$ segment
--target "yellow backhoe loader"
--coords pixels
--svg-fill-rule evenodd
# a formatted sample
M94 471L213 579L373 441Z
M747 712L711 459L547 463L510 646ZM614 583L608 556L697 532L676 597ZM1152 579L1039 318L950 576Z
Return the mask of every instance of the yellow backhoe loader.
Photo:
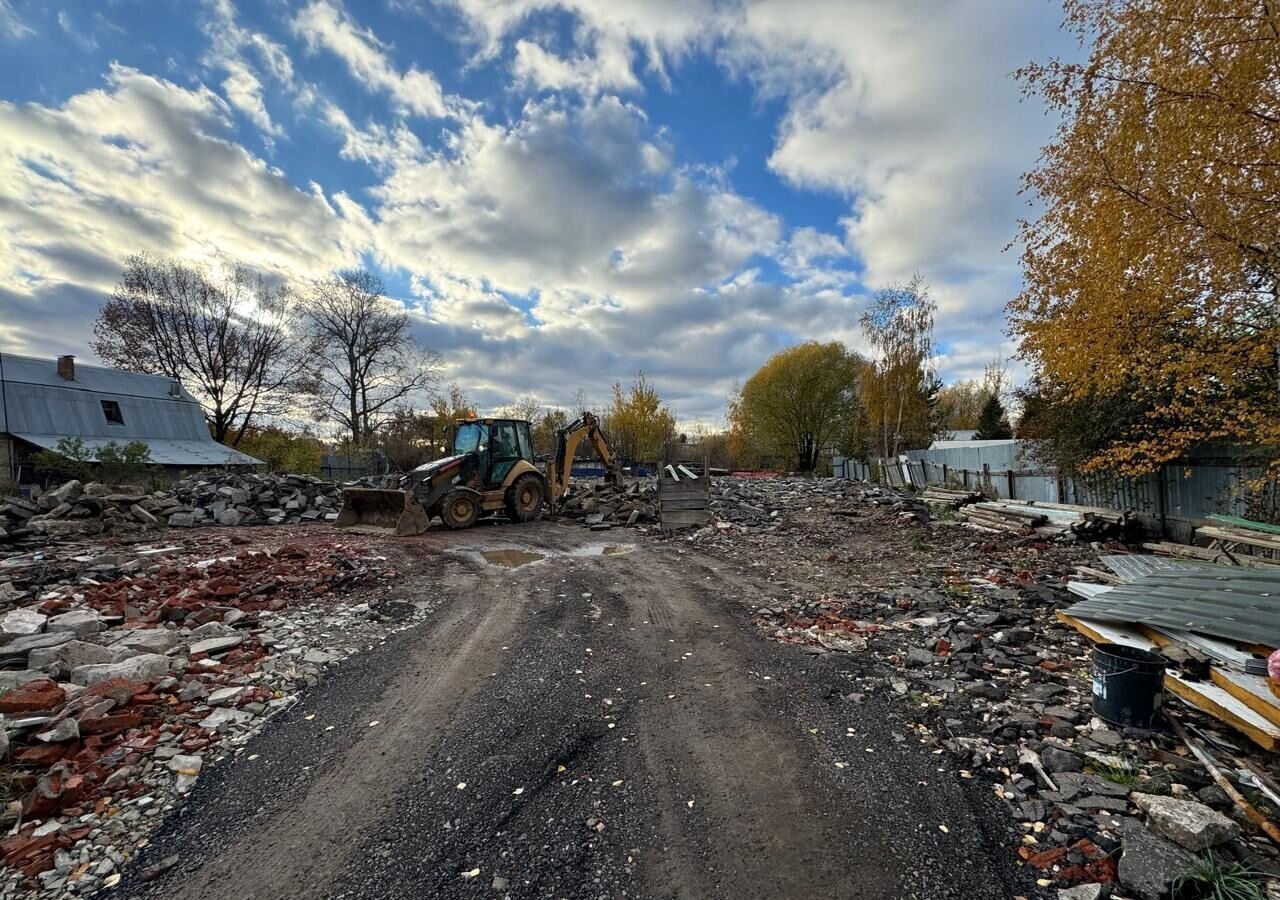
M402 490L352 488L344 490L342 507L335 525L392 531L397 535L423 534L437 515L449 529L472 527L483 514L502 512L514 523L535 519L549 500L553 510L567 492L576 449L584 438L589 440L606 469L606 479L616 482L621 474L620 463L593 414L585 411L581 417L558 432L554 454L547 460L545 474L535 464L528 420L491 418L458 420L455 426L453 455L419 466L402 478Z

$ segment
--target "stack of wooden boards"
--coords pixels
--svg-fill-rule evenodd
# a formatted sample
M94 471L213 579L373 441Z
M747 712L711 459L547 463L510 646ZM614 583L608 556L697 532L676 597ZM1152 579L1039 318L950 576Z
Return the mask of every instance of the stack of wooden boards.
M930 504L948 505L957 509L962 506L983 501L985 497L981 492L968 489L951 489L929 485L918 497L922 500Z
M659 470L658 485L658 499L660 527L667 531L708 524L710 520L710 478L705 467L701 476L685 465L665 465Z
M1237 730L1268 750L1280 750L1280 703L1266 674L1266 658L1280 643L1280 572L1142 555L1102 556L1111 583L1072 582L1067 588L1083 600L1058 613L1059 618L1096 642L1119 644L1162 653L1177 662L1166 671L1165 686L1171 693Z
M1228 565L1250 567L1266 567L1280 565L1280 526L1252 521L1234 516L1213 514L1207 517L1212 524L1199 527L1196 531L1196 538L1205 542L1205 546L1179 544L1161 541L1144 543L1142 547L1162 555Z
M1124 538L1134 523L1127 512L1091 507L1034 501L997 500L971 503L960 507L959 514L973 527L990 531L1003 531L1021 535L1052 539L1071 534L1086 540L1103 540Z

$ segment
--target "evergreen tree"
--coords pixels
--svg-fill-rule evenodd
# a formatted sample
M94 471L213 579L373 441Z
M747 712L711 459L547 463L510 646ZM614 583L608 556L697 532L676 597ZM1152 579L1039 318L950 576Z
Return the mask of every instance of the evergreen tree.
M997 395L992 392L982 408L975 439L982 440L1008 439L1014 437L1006 412Z

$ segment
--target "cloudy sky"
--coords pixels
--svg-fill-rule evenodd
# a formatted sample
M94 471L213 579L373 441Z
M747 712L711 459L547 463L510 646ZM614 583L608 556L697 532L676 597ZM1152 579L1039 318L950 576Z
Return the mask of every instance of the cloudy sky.
M1054 124L1009 76L1019 65L1072 50L1054 0L108 0L79 3L0 0L0 349L88 357L92 319L127 255L139 251L194 260L232 259L300 281L351 264L375 268L414 315L419 338L445 355L450 372L485 408L531 392L548 404L568 403L578 389L603 399L610 383L645 369L684 420L720 421L726 394L773 352L800 340L840 338L859 348L857 317L873 289L921 272L939 299L939 365L947 380L974 374L1005 345L1001 308L1020 284L1016 256L1004 250L1027 206L1016 190Z

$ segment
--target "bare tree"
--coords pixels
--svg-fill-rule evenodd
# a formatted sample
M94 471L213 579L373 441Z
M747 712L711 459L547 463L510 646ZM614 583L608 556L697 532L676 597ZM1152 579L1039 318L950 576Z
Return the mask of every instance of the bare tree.
M286 412L291 397L304 382L310 348L296 336L297 308L287 285L273 285L240 265L229 266L217 280L206 271L171 260L161 261L140 254L129 258L119 284L98 314L91 347L98 356L112 366L179 379L200 399L215 440L237 445L255 419Z
M528 420L534 423L538 418L543 406L535 395L524 395L517 398L510 403L498 409L498 415L507 418Z
M925 446L931 436L930 417L942 386L930 363L933 352L933 329L936 306L922 277L917 273L909 282L880 289L860 318L860 326L876 355L860 383L862 404L873 427L878 433L884 458L896 457L901 447Z
M412 336L409 316L403 308L386 298L382 280L369 271L351 269L314 284L304 308L315 347L315 381L312 392L313 410L318 418L336 420L358 446L365 444L396 407L415 392L429 392L435 384L441 356L422 347Z

